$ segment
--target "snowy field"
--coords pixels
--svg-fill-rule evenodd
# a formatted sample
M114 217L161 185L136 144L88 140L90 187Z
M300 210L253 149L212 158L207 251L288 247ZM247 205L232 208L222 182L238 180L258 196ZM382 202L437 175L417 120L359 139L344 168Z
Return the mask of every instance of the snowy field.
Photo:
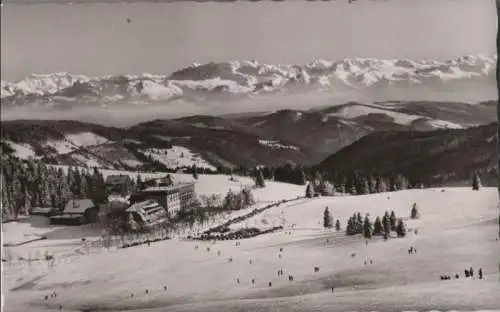
M233 227L241 227L277 223L284 226L284 231L244 240L237 247L234 241L203 242L176 239L125 249L86 254L80 239L100 235L86 226L54 229L40 221L3 224L4 242L18 240L21 236L47 233L48 240L3 249L13 252L37 254L50 249L57 260L52 268L44 261L34 261L32 265L4 265L5 311L106 311L369 311L489 311L500 310L500 277L498 273L500 242L496 240L498 229L498 197L496 188L487 188L474 192L468 188L414 190L372 195L327 197L296 201L274 207ZM321 224L322 214L326 205L344 229L348 217L357 212L370 213L372 220L386 210L394 210L397 216L404 218L409 230L407 237L385 241L375 237L367 244L359 237L323 229ZM303 187L268 182L266 189L255 191L259 200L277 200L295 194L302 195ZM222 184L222 188L233 187L220 176L201 176L196 189L208 190L208 185ZM470 267L484 269L484 279L464 279L463 270ZM409 220L410 207L416 201L422 216L417 220ZM461 278L443 281L438 277L443 274L453 275L459 273ZM411 245L419 250L411 256L407 251ZM44 300L54 290L58 297ZM278 269L283 269L284 276L277 276ZM320 267L319 272L314 272L314 267ZM293 281L289 281L288 275L293 275Z
M212 165L198 154L193 152L189 149L185 147L173 145L172 148L166 149L150 148L146 150L140 150L144 155L150 156L155 160L159 161L170 169L182 168L186 168L191 167L195 165L199 168L206 168L215 171L218 169Z

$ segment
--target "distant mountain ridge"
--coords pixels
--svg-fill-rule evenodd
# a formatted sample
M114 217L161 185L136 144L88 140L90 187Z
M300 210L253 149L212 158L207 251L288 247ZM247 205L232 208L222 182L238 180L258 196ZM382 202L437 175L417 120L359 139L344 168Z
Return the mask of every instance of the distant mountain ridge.
M496 56L486 56L479 55L458 57L448 61L383 60L363 58L346 59L334 62L318 60L305 65L278 65L262 64L256 61L240 61L202 64L194 64L168 75L153 75L149 74L96 77L58 73L31 76L16 82L1 81L2 108L22 106L27 107L68 108L80 106L90 106L104 107L118 105L139 105L159 103L167 103L178 100L200 103L244 98L257 99L266 95L325 93L333 97L352 96L365 97L382 100L436 100L436 97L449 97L448 101L474 102L478 100L489 100L495 98L495 80Z

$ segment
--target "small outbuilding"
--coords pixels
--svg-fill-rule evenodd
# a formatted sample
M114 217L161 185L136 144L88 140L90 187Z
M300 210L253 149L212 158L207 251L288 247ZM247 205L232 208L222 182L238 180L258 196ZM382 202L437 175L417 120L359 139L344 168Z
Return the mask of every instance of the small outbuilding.
M133 182L129 175L125 175L111 175L107 176L105 182L108 194L115 195L126 196L132 192L133 186Z
M67 203L62 213L54 216L50 217L50 224L67 225L79 225L87 223L93 223L97 221L98 212L98 208L91 199L85 198L87 199L70 199Z

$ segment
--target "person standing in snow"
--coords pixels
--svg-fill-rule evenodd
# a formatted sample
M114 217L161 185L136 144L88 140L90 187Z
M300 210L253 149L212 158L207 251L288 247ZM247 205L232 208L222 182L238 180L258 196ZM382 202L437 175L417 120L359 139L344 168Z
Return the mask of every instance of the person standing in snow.
M479 278L480 279L484 278L483 277L483 273L482 268L479 268L478 272Z

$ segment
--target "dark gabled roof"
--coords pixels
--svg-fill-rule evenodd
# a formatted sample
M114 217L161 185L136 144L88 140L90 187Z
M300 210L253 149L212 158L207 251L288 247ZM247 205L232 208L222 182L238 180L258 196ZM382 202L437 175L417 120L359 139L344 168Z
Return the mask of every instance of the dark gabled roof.
M106 184L121 184L128 183L132 180L131 179L129 175L108 175L106 178Z

